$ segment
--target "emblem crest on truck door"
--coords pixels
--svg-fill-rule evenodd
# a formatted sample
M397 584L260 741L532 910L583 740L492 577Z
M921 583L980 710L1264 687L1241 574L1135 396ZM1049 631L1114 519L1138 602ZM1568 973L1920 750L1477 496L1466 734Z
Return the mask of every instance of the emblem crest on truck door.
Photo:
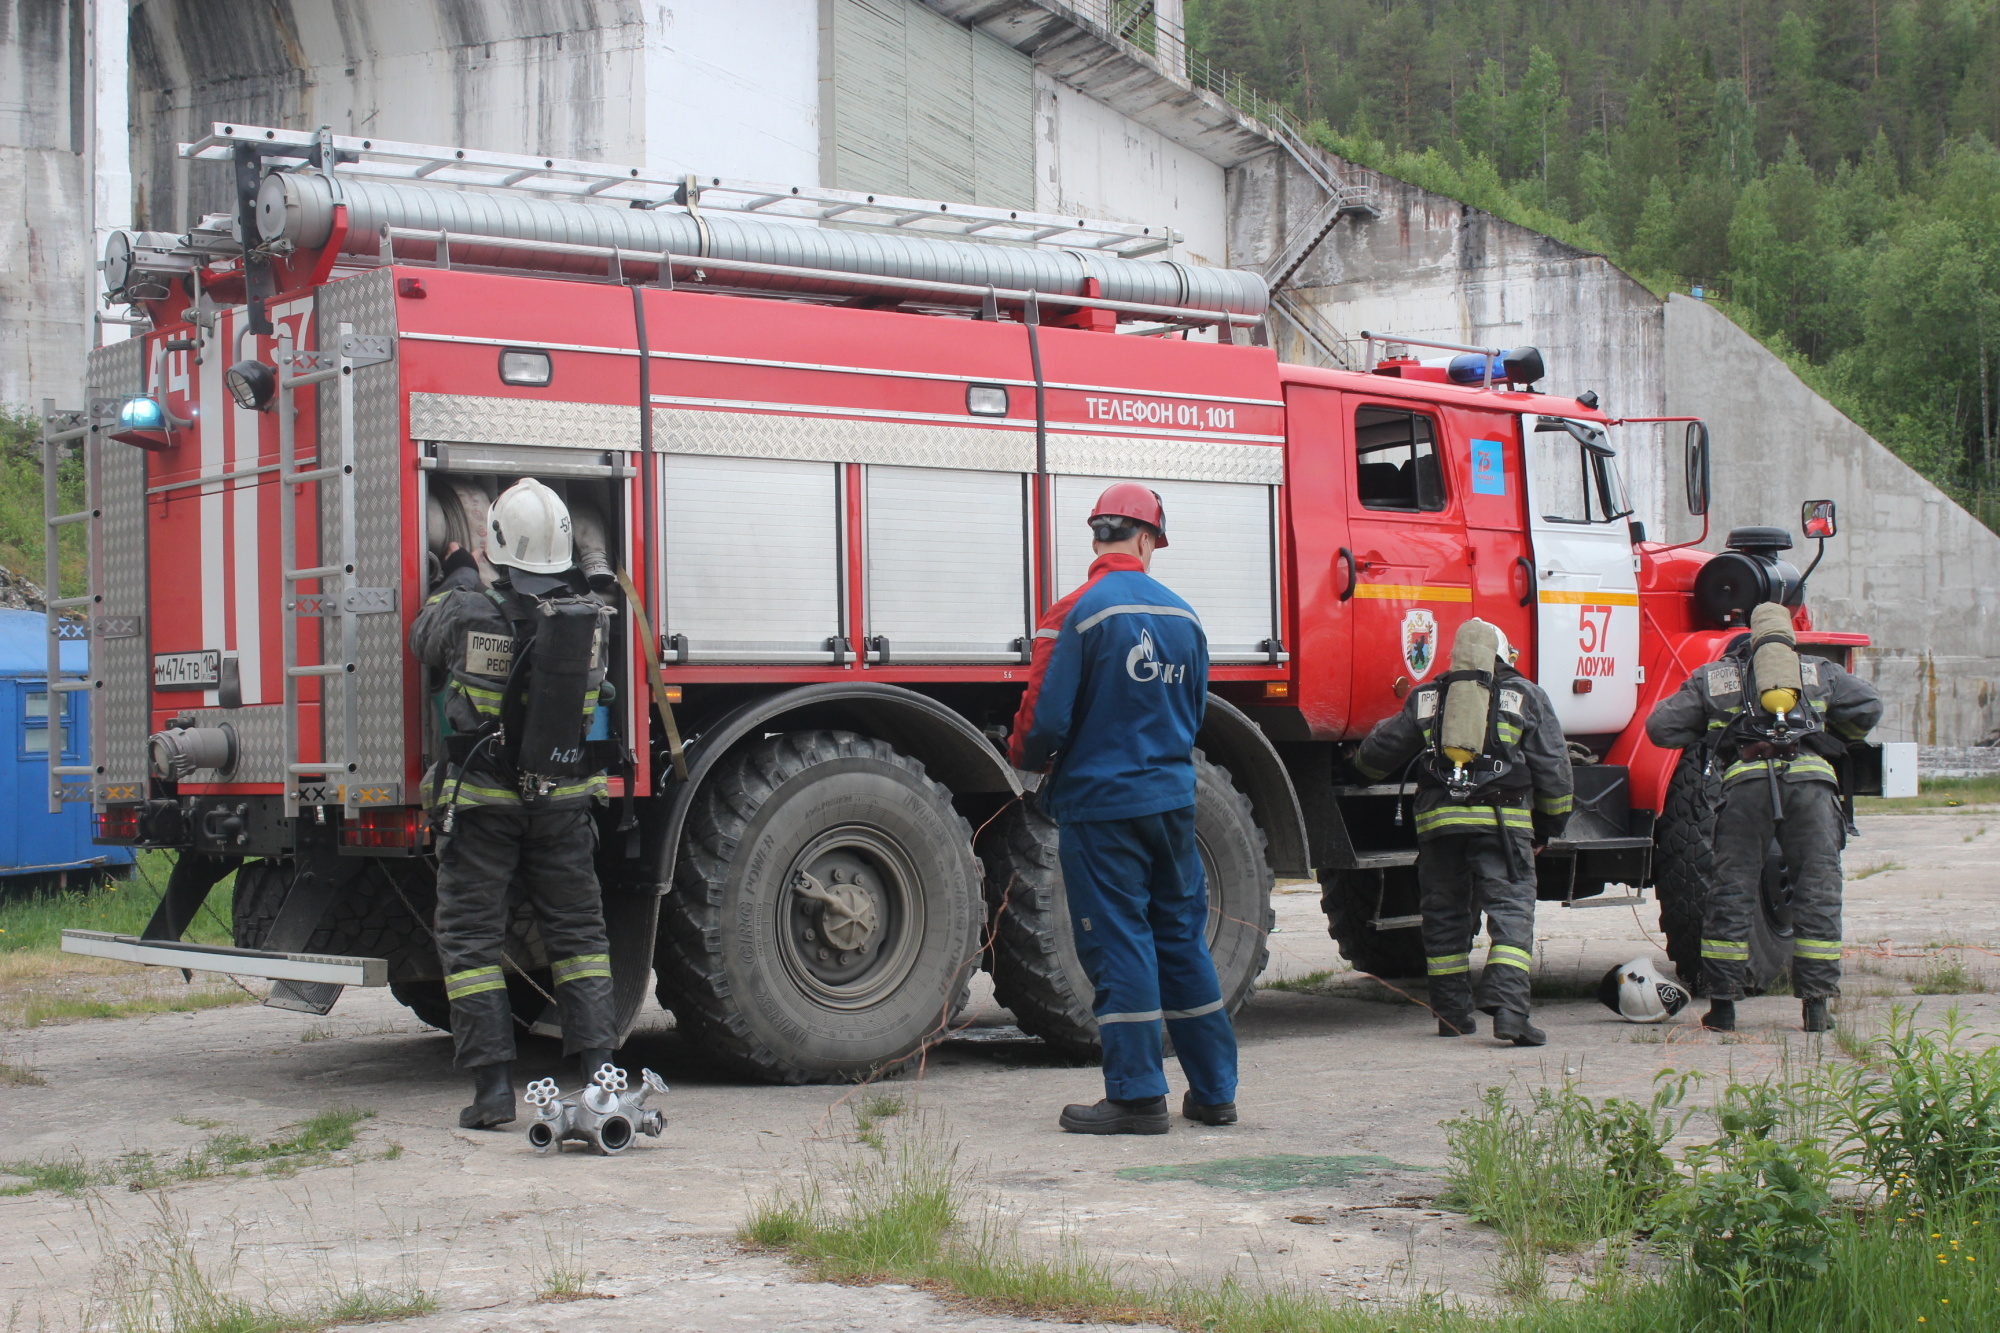
M1405 614L1402 624L1402 647L1404 660L1412 676L1418 680L1426 675L1434 660L1437 634L1435 616L1429 609L1413 608Z

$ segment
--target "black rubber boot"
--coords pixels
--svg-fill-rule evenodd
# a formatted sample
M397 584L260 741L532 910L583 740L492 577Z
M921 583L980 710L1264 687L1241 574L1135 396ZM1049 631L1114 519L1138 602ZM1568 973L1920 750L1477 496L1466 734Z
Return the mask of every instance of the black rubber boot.
M475 1082L475 1097L473 1103L460 1111L459 1123L462 1128L491 1128L510 1123L516 1118L515 1096L511 1080L511 1066L505 1063L476 1067L473 1071Z
M1805 999L1802 1003L1802 1027L1806 1033L1819 1033L1831 1030L1834 1026L1829 1013L1828 999L1822 997Z
M1234 1102L1207 1105L1196 1102L1190 1093L1184 1093L1181 1114L1183 1118L1211 1126L1225 1126L1237 1123L1238 1113Z
M598 1070L607 1063L617 1067L622 1068L617 1059L617 1052L609 1049L586 1049L576 1053L580 1071L585 1085L591 1085Z
M1736 1012L1734 999L1714 998L1710 1000L1710 1008L1702 1020L1702 1026L1709 1030L1723 1032L1734 1032L1736 1028Z
M1477 1020L1474 1013L1472 988L1468 978L1461 974L1431 979L1429 987L1430 1006L1437 1020L1437 1035L1444 1037L1474 1035L1477 1031Z
M1510 1042L1517 1047L1538 1047L1546 1044L1546 1033L1530 1024L1527 1013L1501 1009L1495 1016L1493 1023L1493 1035L1497 1040Z
M1105 1135L1122 1134L1164 1134L1169 1131L1170 1121L1164 1096L1142 1101L1130 1101L1105 1099L1089 1106L1073 1104L1065 1107L1059 1119L1060 1127L1067 1132Z

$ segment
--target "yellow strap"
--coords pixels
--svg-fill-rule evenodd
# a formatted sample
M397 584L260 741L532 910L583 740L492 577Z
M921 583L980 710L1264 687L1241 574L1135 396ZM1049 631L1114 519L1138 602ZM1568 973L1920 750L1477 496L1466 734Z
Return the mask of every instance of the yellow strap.
M658 658L660 649L644 607L628 572L621 566L616 572L620 586L626 597L645 646L644 657L649 685L667 735L669 755L676 778L684 784L689 780L680 734L659 668Z

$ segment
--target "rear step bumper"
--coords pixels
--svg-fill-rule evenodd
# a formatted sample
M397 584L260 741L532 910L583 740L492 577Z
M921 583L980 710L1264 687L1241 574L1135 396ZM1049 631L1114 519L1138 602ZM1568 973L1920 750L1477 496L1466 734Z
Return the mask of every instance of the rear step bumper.
M324 983L339 986L380 987L387 985L387 961L379 958L286 953L142 938L87 930L69 929L62 930L62 951L140 964L287 981Z

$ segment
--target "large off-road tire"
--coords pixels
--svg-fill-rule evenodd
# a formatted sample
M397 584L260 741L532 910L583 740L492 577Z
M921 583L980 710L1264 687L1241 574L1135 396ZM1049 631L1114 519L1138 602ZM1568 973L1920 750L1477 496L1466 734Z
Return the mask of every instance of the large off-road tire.
M1684 753L1675 770L1655 832L1654 867L1655 891L1660 907L1660 924L1670 956L1683 983L1697 995L1707 990L1699 951L1708 892L1714 878L1713 840L1721 788L1717 775L1705 772L1706 756L1697 750ZM1792 954L1788 880L1774 842L1767 859L1751 933L1748 990L1758 994L1789 970Z
M1318 876L1322 887L1322 909L1327 918L1329 935L1337 942L1342 956L1359 972L1383 978L1409 978L1425 976L1426 964L1420 928L1379 931L1370 923L1380 915L1384 917L1415 915L1419 908L1414 865L1374 870L1321 869Z
M988 907L994 918L991 957L996 999L1013 1012L1021 1029L1073 1055L1094 1057L1100 1049L1092 1007L1094 990L1075 948L1058 859L1059 833L1054 823L1024 803L1009 809L986 833L980 849L985 868ZM1196 750L1196 837L1208 884L1209 914L1207 937L1227 1011L1232 1014L1248 999L1268 959L1268 935L1275 918L1270 904L1274 878L1265 853L1266 840L1249 803L1224 771Z
M927 778L921 764L881 741L844 731L819 730L759 739L721 761L697 793L685 829L672 892L662 913L655 964L659 997L691 1039L725 1062L764 1080L791 1083L849 1081L903 1064L939 1035L964 995L979 959L980 881L968 824L954 811L948 790ZM802 873L849 904L841 910L800 893Z

